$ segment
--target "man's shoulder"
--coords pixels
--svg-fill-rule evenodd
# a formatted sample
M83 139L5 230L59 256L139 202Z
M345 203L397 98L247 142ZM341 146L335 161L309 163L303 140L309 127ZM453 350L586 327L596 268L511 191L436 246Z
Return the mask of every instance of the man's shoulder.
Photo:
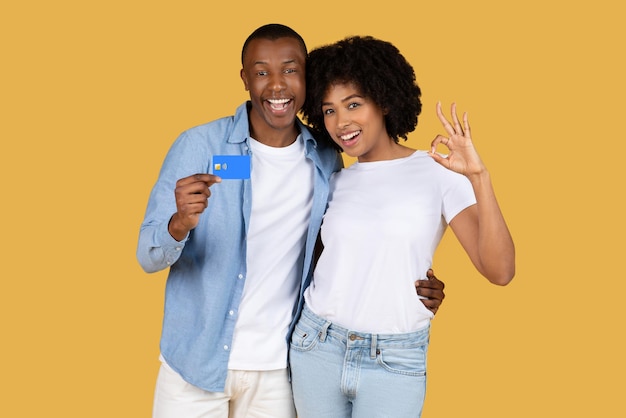
M327 161L333 168L332 169L336 171L343 166L341 155L337 149L334 144L325 137L323 133L321 134L315 131L311 131L312 137L314 140L315 146L315 150L323 161Z
M228 115L230 116L225 116L197 125L193 126L183 131L191 135L196 134L204 134L209 133L215 130L218 130L226 128L234 124L235 115Z
M208 122L194 126L185 130L182 135L185 136L199 138L205 138L213 136L217 136L224 139L232 138L243 138L248 134L248 121L245 103L238 107L236 111L233 115L223 116ZM235 140L235 142L240 142L240 139Z
M322 150L327 153L329 149L334 149L327 139L324 134L305 124L298 120L297 123L302 135L305 142L310 142L314 144L317 150Z

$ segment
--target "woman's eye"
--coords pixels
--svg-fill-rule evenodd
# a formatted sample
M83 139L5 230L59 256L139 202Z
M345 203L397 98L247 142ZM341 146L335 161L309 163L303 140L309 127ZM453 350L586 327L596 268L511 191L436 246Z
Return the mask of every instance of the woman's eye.
M334 112L333 111L332 109L325 109L324 111L323 109L323 113L324 115L328 115Z
M351 103L348 105L348 109L353 109L359 106L359 104L357 103Z

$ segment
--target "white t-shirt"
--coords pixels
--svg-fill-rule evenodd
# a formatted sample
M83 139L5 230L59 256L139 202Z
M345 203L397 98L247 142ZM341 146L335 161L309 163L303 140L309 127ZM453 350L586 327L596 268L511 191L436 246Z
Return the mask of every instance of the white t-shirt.
M331 181L329 206L324 217L321 231L324 250L318 262L312 282L304 296L310 309L318 315L351 330L382 334L411 332L424 328L433 316L416 294L414 280L426 278L426 271L431 267L433 255L449 222L462 210L476 203L472 187L467 178L438 164L425 151L417 151L410 156L393 160L362 163L358 162L334 175Z
M247 239L247 275L237 319L229 362L229 369L246 370L272 370L285 368L287 364L287 346L286 337L294 306L298 296L303 267L305 243L312 205L314 169L313 163L305 157L304 144L300 135L291 146L279 148L271 147L251 139L252 159L251 163L252 207Z

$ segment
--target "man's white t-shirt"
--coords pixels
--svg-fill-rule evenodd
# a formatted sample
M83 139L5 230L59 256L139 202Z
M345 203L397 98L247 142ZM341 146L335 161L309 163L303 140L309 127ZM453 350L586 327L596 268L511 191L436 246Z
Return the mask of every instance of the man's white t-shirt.
M467 178L438 164L425 151L417 151L410 156L400 159L362 163L357 162L334 175L331 181L329 206L324 217L321 231L324 250L315 270L313 281L305 293L305 299L309 308L318 315L350 330L382 334L414 332L427 326L433 315L423 304L416 293L413 281L426 278L426 271L431 268L433 255L449 222L462 210L476 203L472 186Z
M252 154L251 163L252 206L247 239L247 275L237 319L229 362L229 369L246 370L272 370L285 368L287 364L287 346L286 337L294 306L299 293L304 257L304 251L312 204L313 192L314 164L306 158L303 140L299 135L295 142L287 147L278 148L265 145L255 140L250 141Z

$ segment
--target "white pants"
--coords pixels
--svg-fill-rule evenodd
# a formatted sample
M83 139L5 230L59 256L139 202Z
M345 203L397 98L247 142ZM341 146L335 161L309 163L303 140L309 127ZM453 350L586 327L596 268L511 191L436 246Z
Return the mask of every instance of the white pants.
M153 418L199 418L203 417L218 418L296 418L291 388L286 369L265 371L252 371L228 370L224 392L208 392L186 382L163 361L157 379L154 401Z

